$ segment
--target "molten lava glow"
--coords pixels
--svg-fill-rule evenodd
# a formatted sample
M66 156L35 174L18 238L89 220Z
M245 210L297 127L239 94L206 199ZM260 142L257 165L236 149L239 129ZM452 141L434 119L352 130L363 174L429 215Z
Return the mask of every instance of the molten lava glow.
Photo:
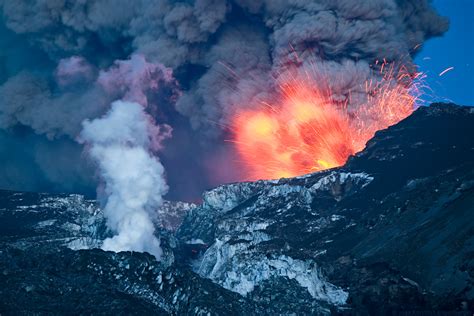
M319 91L307 80L300 81L292 79L281 86L281 100L278 105L265 103L257 110L248 110L237 113L232 123L234 134L233 142L240 157L246 168L246 176L248 180L271 179L296 176L343 165L350 156L362 150L369 139L379 130L395 124L412 113L415 106L416 97L408 91L408 88L400 83L394 85L393 80L386 80L376 84L369 82L365 86L368 97L368 101L349 110L351 101L337 103L330 100L328 91ZM410 83L414 79L405 74Z

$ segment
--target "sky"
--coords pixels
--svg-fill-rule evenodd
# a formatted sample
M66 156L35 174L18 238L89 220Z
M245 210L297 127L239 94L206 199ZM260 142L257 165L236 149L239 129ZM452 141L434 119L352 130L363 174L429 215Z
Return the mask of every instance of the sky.
M450 101L462 105L469 105L474 106L474 64L473 60L474 56L474 0L434 0L433 3L440 15L450 18L450 27L448 31L444 36L435 38L426 42L424 48L415 60L419 66L421 71L427 75L426 84L431 91L428 96L424 97L427 101ZM441 76L438 74L451 67L455 67Z

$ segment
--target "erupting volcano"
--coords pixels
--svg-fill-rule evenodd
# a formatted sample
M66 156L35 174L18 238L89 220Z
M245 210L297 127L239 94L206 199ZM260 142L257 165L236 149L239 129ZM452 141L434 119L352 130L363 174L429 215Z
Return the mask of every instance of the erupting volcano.
M374 136L375 132L397 123L408 116L414 111L418 98L421 73L412 74L404 69L397 69L392 65L377 62L378 70L383 76L380 82L369 81L365 83L366 101L353 107L350 95L346 96L344 101L335 100L327 83L316 82L309 73L304 79L293 77L285 78L278 88L278 101L270 103L262 102L258 109L243 110L235 114L232 124L233 137L232 141L241 161L245 166L247 180L274 179L285 177L292 177L343 165L350 156L362 150L368 140Z

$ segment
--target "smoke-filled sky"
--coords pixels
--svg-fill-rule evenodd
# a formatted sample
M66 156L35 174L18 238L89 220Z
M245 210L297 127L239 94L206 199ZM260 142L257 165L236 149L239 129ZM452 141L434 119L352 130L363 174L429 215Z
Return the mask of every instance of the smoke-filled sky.
M368 104L367 82L382 81L382 60L392 63L397 71L413 74L416 70L413 60L422 51L425 40L445 34L449 26L448 20L437 13L428 0L208 0L183 1L161 0L28 0L0 0L0 188L19 190L77 192L94 196L96 192L116 190L105 194L110 197L123 193L121 168L109 153L118 147L124 158L133 159L130 148L142 158L139 170L160 170L159 177L143 184L147 192L169 193L165 198L196 200L203 190L224 182L242 180L241 170L229 140L229 125L236 113L266 102L277 104L280 97L276 88L289 77L304 80L310 71L314 82L324 82L328 89L326 98L336 104L346 104L350 112ZM138 131L130 127L137 115L110 129L110 117L126 118L118 106L112 107L118 99L123 104L141 105L137 123L143 129ZM138 205L145 213L149 200ZM161 187L147 190L154 183ZM134 198L142 201L141 191Z

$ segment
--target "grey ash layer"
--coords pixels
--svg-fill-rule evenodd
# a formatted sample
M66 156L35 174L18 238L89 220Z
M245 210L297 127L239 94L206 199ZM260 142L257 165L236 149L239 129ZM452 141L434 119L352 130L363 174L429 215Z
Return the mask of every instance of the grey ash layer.
M113 253L95 249L109 234L101 210L95 203L77 195L36 194L4 191L0 194L0 312L5 315L62 313L91 314L178 314L197 315L354 314L391 315L395 311L465 311L474 309L474 114L473 108L444 104L435 104L420 109L400 123L376 134L364 151L351 158L343 167L296 178L224 185L205 193L201 205L169 202L160 211L161 222L156 223L160 235L163 254L161 263L146 253Z

